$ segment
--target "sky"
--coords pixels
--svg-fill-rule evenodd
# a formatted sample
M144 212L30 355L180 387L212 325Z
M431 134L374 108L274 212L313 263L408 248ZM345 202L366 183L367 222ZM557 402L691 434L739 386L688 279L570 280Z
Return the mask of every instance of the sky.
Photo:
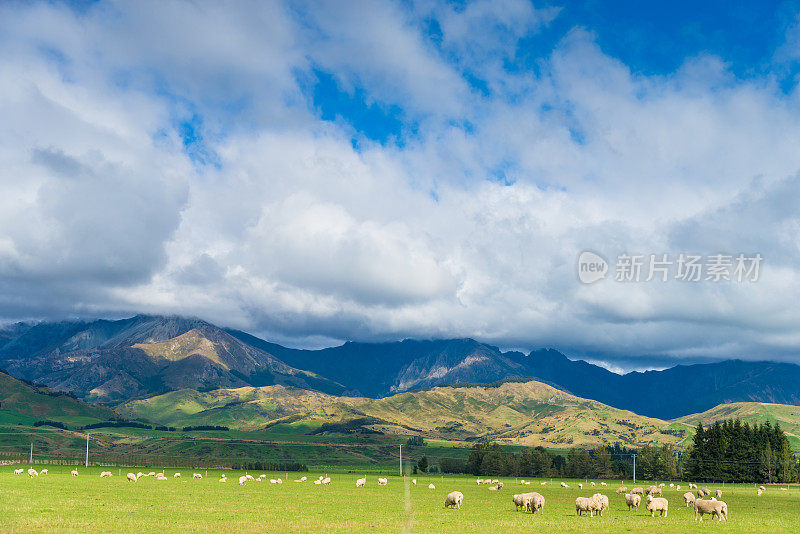
M239 328L289 346L320 347L351 341L471 337L509 349L549 347L617 369L659 368L676 362L736 358L800 362L800 2L555 2L503 1L189 2L184 1L0 2L0 322L129 316L136 313L181 314ZM579 256L589 250L607 262L607 276L590 284L581 282ZM711 266L740 257L759 268L737 281L734 263L724 268L731 280L712 276ZM679 257L696 256L705 270L697 281L678 278ZM646 281L653 255L668 262L670 272ZM625 257L645 261L638 282L625 267Z

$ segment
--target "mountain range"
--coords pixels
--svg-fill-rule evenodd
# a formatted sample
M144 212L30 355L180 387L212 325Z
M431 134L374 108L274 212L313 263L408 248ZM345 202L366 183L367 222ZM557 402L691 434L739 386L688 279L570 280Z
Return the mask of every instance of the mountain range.
M760 402L800 405L800 366L787 363L729 360L706 364L682 365L661 371L634 372L620 375L584 361L573 361L554 349L537 349L527 354L500 349L471 339L409 340L387 343L349 343L320 350L301 350L284 347L238 330L220 328L199 319L140 315L124 320L67 321L51 323L19 323L0 328L0 365L12 375L59 390L71 391L84 400L113 406L138 398L189 389L203 393L218 389L257 388L276 385L315 391L332 396L366 397L377 399L434 386L462 384L483 384L506 380L535 380L581 398L591 399L612 407L662 419L671 419L708 410L720 404L734 402Z

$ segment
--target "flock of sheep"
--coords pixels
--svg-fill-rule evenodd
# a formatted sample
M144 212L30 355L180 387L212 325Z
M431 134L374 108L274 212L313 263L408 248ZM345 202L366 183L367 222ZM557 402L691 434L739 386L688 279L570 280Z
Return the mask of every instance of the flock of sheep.
M728 506L722 499L722 491L718 489L713 497L709 488L698 488L696 484L689 483L689 489L696 490L682 493L685 506L694 508L696 520L702 521L705 514L722 521L728 519ZM630 490L624 485L617 488L616 493L624 497L624 501L629 510L638 510L644 496L646 509L654 518L657 511L663 518L667 516L669 505L668 500L662 496L666 484L662 483L645 488L635 487ZM575 509L578 516L588 513L591 518L596 513L600 516L610 508L609 498L601 493L596 493L589 497L577 497L575 501ZM542 511L545 505L545 498L538 491L512 495L512 501L518 511L522 510L534 514ZM169 480L163 472L136 473L130 472L125 476L128 482L136 482L143 477L153 477L157 480L164 481ZM461 509L464 497L460 491L453 491L445 497L444 507ZM503 482L497 479L476 479L477 485L488 485L488 491L498 491L504 487ZM239 485L267 480L267 475L262 474L256 478L246 473L238 478ZM48 468L38 472L30 467L26 472L30 478L48 474ZM327 485L331 483L331 477L320 475L313 483L317 485ZM364 476L356 480L356 488L366 487L368 477ZM388 486L388 478L377 478L378 486ZM102 471L99 478L109 478L114 475L109 471ZM756 495L760 497L767 489L763 486L758 486ZM15 475L26 474L24 467L13 470ZM268 479L271 484L283 484L283 479ZM669 486L679 492L682 486L670 482ZM203 479L202 473L192 473L192 479ZM292 482L303 483L308 480L305 475ZM227 483L227 475L223 473L218 482ZM73 469L70 475L76 478L79 474L77 469ZM171 475L177 479L182 476L179 471ZM566 482L560 482L561 488L570 488ZM530 485L530 481L521 480L520 485ZM427 488L435 490L435 485L431 483ZM415 486L418 480L414 478L410 482ZM600 482L600 486L607 486L607 482ZM595 482L590 482L590 487L596 487ZM579 483L578 488L583 490L583 483ZM539 482L544 487L548 482Z

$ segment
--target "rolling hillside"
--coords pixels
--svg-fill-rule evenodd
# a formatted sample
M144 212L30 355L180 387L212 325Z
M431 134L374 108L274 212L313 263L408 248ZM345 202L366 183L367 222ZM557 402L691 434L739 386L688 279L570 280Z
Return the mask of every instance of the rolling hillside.
M168 425L222 425L234 428L254 430L277 424L290 424L296 427L305 427L308 432L333 431L340 432L361 431L391 434L417 434L430 438L457 440L487 439L510 443L558 447L593 446L618 442L628 446L649 443L680 443L687 435L685 427L619 410L594 401L582 399L535 381L489 385L444 386L404 393L381 399L340 397L279 386L251 387L203 392L185 390L128 402L118 408L124 416L143 418Z
M29 425L39 420L50 420L62 422L66 424L85 424L112 419L117 415L110 409L85 403L62 393L45 388L31 386L0 371L0 424L15 424L20 423Z

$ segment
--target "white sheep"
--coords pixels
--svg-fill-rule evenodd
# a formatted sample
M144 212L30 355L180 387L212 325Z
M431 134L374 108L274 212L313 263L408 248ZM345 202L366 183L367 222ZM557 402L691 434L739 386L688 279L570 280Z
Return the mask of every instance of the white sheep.
M126 477L127 481L132 482L137 482L138 478L138 477L136 474L129 472Z
M490 491L496 491L498 490L498 486L494 485L496 486L491 486L487 489Z
M378 485L382 486L386 486L388 483L388 479L386 478L378 478Z
M356 487L364 487L366 483L366 475L363 475L365 476L356 480Z
M568 488L568 485L564 482L562 481L560 484L562 488Z
M148 477L155 476L156 476L156 473L151 471L147 475Z
M762 491L762 492L767 490L766 489L762 484L760 487L759 485L759 489L763 490Z
M633 508L637 510L637 512L641 502L641 495L636 494L625 493L625 502L628 507L629 511Z
M655 517L655 512L659 511L661 517L666 517L668 510L668 500L664 498L660 497L655 498L651 495L648 495L646 501L646 509L651 512L651 517Z
M524 494L514 494L516 495L512 495L512 502L513 502L515 506L517 511L524 505Z
M428 487L428 489L433 489L431 490L435 489L435 485L432 483L430 483Z
M716 490L716 496L717 500L721 499L722 497L722 490L718 490L720 489Z
M272 484L277 484L277 479L270 479L269 483L270 482Z
M239 485L245 485L245 484L248 480L247 476L245 475L243 475L238 478Z
M193 473L193 479L201 479L203 478L202 474L198 473Z
M543 510L545 504L545 500L543 496L536 492L530 492L523 495L523 509L532 513Z
M48 470L47 468L40 470L40 475L46 475L48 474Z
M695 520L698 520L698 515L701 522L703 519L703 514L709 514L713 517L716 516L720 522L723 520L727 521L727 516L728 512L726 502L715 500L707 500L697 499L694 504L695 516Z
M640 487L634 487L630 492L631 494L635 494L644 495L644 490Z
M173 478L179 478L181 477L181 473L180 472L176 472L173 476Z
M246 479L249 481L255 481L255 479L252 475L246 474L245 475Z
M628 490L626 486L621 486L615 490L615 493L619 495L627 493Z
M104 471L100 473L100 478L107 478L112 476L112 473L108 471Z
M38 476L38 472L34 469L33 468L29 468L27 472L27 473L30 478L36 477Z
M331 478L329 477L325 477L321 482L322 485L327 485L331 483Z
M580 516L585 512L589 512L591 517L593 517L594 511L597 511L601 505L598 501L592 498L581 497L577 497L575 501L576 514Z
M284 481L280 478L277 479L277 484L282 484L283 482Z
M446 496L444 503L444 508L451 507L456 507L460 510L461 506L463 502L463 494L458 491L453 491Z
M546 484L546 482L540 482L541 487L542 486L545 486Z
M590 484L590 486L595 487L596 485L594 481L591 481Z
M417 485L417 479L415 478L413 479L411 480L413 481L411 481L413 485Z
M761 497L762 493L763 493L761 489L759 487L757 490L757 497Z
M227 482L227 478L225 474L223 474L219 480L220 483L225 483Z
M685 492L683 495L684 500L685 504L687 507L694 504L696 499L694 493L690 492Z
M660 483L658 486L658 487L663 489L665 486L665 484L664 483Z
M600 485L603 486L607 486L607 483L605 482L601 482Z
M681 487L679 483L677 486L676 484L676 491L680 491L681 489Z
M672 488L676 485L674 483L670 483L669 486L671 488Z
M147 476L141 472L136 473L137 479Z
M71 471L71 475L74 477L77 477L78 475L78 471L75 469Z
M169 479L162 473L160 473L156 475L156 480L161 481L166 481Z
M600 508L599 508L598 512L602 517L602 513L610 509L609 499L606 495L597 493L592 496L593 500L594 499L600 504Z
M583 484L581 483L578 484L579 489L582 489L583 488Z
M481 485L483 483L483 479L478 478L477 480L476 478L476 483L477 485Z
M321 480L317 479L312 482L316 485L321 485Z

